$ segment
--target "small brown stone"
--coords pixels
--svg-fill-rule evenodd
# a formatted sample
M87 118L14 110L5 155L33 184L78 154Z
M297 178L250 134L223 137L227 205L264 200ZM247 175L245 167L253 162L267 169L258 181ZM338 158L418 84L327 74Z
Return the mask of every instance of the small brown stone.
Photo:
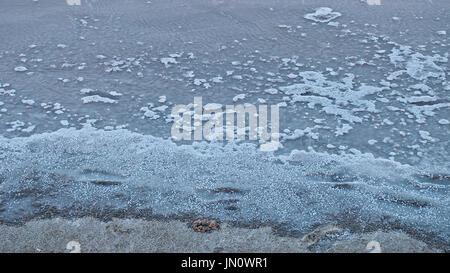
M199 232L209 232L215 230L216 230L220 227L219 226L215 220L209 220L203 219L205 220L197 220L193 222L192 227L194 231Z

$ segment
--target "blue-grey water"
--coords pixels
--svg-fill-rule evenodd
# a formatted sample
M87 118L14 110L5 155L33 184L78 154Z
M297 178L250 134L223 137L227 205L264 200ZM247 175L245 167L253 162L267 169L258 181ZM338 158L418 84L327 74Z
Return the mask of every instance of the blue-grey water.
M447 248L450 244L449 160L450 80L449 64L450 2L446 0L341 0L262 0L190 0L121 0L1 0L0 8L0 222L18 223L34 218L58 216L76 217L90 215L108 219L112 217L208 217L240 224L279 224L289 231L302 233L318 225L331 222L356 230L399 229ZM195 96L202 96L204 103L237 104L280 104L281 148L274 153L260 152L257 142L174 143L170 138L172 106L179 104L192 104Z

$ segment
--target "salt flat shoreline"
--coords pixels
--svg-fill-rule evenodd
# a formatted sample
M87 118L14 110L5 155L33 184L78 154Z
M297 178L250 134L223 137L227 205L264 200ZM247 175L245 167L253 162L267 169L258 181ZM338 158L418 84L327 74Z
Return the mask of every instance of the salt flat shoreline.
M70 220L59 218L30 221L21 226L11 226L0 223L0 252L59 253L79 252L84 253L110 252L117 253L137 253L142 252L155 253L244 253L248 252L283 253L307 253L314 252L337 253L366 253L371 252L394 253L430 253L445 252L446 250L415 239L405 233L396 231L384 232L380 231L368 233L351 233L337 226L325 225L301 237L285 237L276 234L271 227L262 227L253 229L234 227L230 224L222 223L219 230L205 233L195 232L187 222L176 220L163 221L159 220L115 219L109 222L105 222L89 217Z
M79 5L68 5L66 1L1 0L0 5L0 190L0 252L69 252L77 246L83 252L450 252L450 149L449 49L450 0L375 1L341 0L251 0L245 1L81 0ZM204 104L280 105L280 140L283 146L276 152L267 152L263 142L231 141L172 142L172 109L178 105L193 105L198 95ZM190 226L195 217L217 220L222 228L208 233L197 233Z
M89 252L113 251L118 252L212 252L216 248L231 252L305 252L309 251L326 252L335 251L332 244L359 239L363 240L344 247L344 251L363 252L375 235L367 232L401 230L411 235L379 242L382 246L392 244L389 252L422 252L433 247L448 251L448 221L445 222L447 189L445 185L426 183L419 179L420 169L362 155L343 155L337 156L312 152L296 152L287 157L290 163L278 164L274 155L263 155L253 147L241 145L238 150L231 144L224 147L217 145L178 146L166 140L134 133L125 130L108 132L91 128L81 130L69 129L25 138L3 139L0 143L2 154L0 171L3 175L0 192L3 201L0 213L0 222L17 225L1 227L1 251L64 251L67 243L76 239ZM279 226L273 236L270 226L265 232L258 229L227 230L226 223L221 231L197 235L188 226L193 217L202 217L245 227L259 228L262 222ZM329 237L327 232L319 230L311 238L325 236L327 240L299 245L300 238L322 225L340 223L342 231ZM417 249L397 246L399 240L410 243L410 237L426 242ZM344 170L353 176L353 182L335 181L333 175ZM112 232L105 227L115 222L125 224L125 232ZM215 179L211 181L208 176L198 176L206 171L215 171ZM203 246L205 238L214 238L208 247ZM114 216L121 219L135 218L148 220L111 220ZM37 219L56 219L55 217L80 220L32 220ZM95 220L83 220L89 215L108 223ZM255 236L262 242L258 247L253 242ZM250 235L259 230L263 235ZM290 240L292 233L300 237ZM283 238L291 244L279 243ZM190 161L189 168L180 168ZM297 167L299 161L305 168ZM196 243L191 243L191 238L196 238ZM267 245L267 240L277 242Z

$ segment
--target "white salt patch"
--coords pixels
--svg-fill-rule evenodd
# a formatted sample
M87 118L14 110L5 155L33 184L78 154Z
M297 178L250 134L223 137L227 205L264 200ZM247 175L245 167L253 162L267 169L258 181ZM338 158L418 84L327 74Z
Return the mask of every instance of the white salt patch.
M330 8L326 7L320 7L319 9L318 7L314 13L307 14L303 17L306 19L311 20L315 22L320 22L322 23L329 22L334 19L341 16L341 13L337 12L332 12L334 11Z
M80 90L80 93L83 94L87 94L91 93L95 91L96 90L88 88L84 88Z
M82 98L81 99L84 104L91 103L109 103L114 104L112 103L117 103L117 101L109 98L98 96L100 95L95 95L91 96L87 96Z
M206 79L194 79L194 85L200 86L201 85L204 83L206 83Z
M335 26L333 27L338 27L340 24L337 22L330 22L326 25Z
M336 128L335 135L337 136L341 136L348 133L352 128L353 130L353 127L348 124L344 124L342 127L338 128Z
M144 117L154 120L155 119L157 119L161 117L155 112L149 109L151 108L147 107L143 107L139 110L143 112L144 112Z
M22 100L22 103L25 104L30 105L34 105L35 103L35 101L30 99L26 99L28 100Z
M169 54L169 57L174 58L178 58L182 57L182 54L184 53L172 53L174 54Z
M282 145L280 142L275 141L271 141L260 145L260 150L264 152L269 152L276 151L283 146Z
M235 95L237 96L233 97L233 101L236 102L239 100L241 100L245 98L246 96L246 94L238 94L240 95Z
M18 66L20 67L16 67L14 70L17 72L25 72L29 70L27 68L23 66Z
M163 112L169 107L166 105L161 105L163 106L156 107L151 110L162 112Z
M212 78L212 82L217 83L223 83L223 78L219 76L217 77Z
M446 119L441 119L437 122L442 125L446 125L450 124L450 122Z
M266 93L273 94L277 94L278 92L278 90L274 88L271 88L264 90Z
M266 100L262 98L259 98L257 99L258 103L262 104L266 103Z
M21 130L22 132L31 133L33 130L34 132L34 130L36 126L34 125L32 125L28 127Z
M448 58L440 56L441 55L426 56L420 53L414 53L409 46L400 45L396 44L396 46L392 49L390 55L389 53L390 62L396 66L402 68L402 70L397 71L388 76L387 80L394 80L398 78L401 74L406 73L411 77L417 80L424 80L431 77L436 78L445 78L445 70L436 63L443 63L448 62Z
M203 107L205 111L211 111L216 109L220 109L222 108L222 104L214 103L209 103L207 104Z
M393 125L394 123L388 119L384 119L383 122L383 124L389 125Z
M281 24L283 25L278 25L279 28L284 29L290 29L291 27L292 26Z
M108 92L109 95L117 97L118 96L122 96L123 94L116 91L112 91Z
M371 145L373 145L377 143L378 141L373 139L369 139L371 140L368 140L368 144Z
M176 59L171 57L166 57L168 58L162 58L160 59L161 63L163 63L166 67L170 64L177 64L177 63Z
M159 98L158 102L163 103L165 103L167 99L166 96L159 96Z
M420 130L419 133L421 138L425 140L426 140L433 142L437 140L429 135L431 134L427 131L424 131Z
M353 85L354 74L346 74L346 77L339 82L329 81L321 73L313 71L304 71L299 74L305 83L300 83L287 86L279 87L280 90L287 95L293 96L291 102L307 102L309 108L314 109L316 105L321 105L324 112L331 115L336 115L351 123L358 122L362 122L362 118L358 117L353 114L355 112L365 111L374 113L378 112L373 101L364 99L367 95L377 94L386 89L386 87L376 87L363 84L355 91ZM349 105L355 106L359 108L348 109L340 108Z
M191 78L195 77L195 75L193 71L188 71L184 73L183 76L187 78Z

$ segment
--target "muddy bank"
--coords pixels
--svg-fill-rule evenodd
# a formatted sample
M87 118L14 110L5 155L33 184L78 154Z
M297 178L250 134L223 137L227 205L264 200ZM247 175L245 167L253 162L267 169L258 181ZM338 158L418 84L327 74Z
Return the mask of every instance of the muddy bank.
M0 225L0 252L87 252L200 252L204 253L213 252L298 252L302 253L313 252L356 252L360 253L375 252L442 252L442 250L415 239L402 232L376 232L360 234L352 233L336 226L323 226L310 233L300 237L283 237L275 234L271 227L263 227L254 229L238 228L225 223L221 224L219 230L205 233L196 232L190 227L189 223L175 220L169 221L149 221L133 219L115 219L109 222L104 222L91 218L82 218L74 220L55 218L55 219L31 221L21 226Z

